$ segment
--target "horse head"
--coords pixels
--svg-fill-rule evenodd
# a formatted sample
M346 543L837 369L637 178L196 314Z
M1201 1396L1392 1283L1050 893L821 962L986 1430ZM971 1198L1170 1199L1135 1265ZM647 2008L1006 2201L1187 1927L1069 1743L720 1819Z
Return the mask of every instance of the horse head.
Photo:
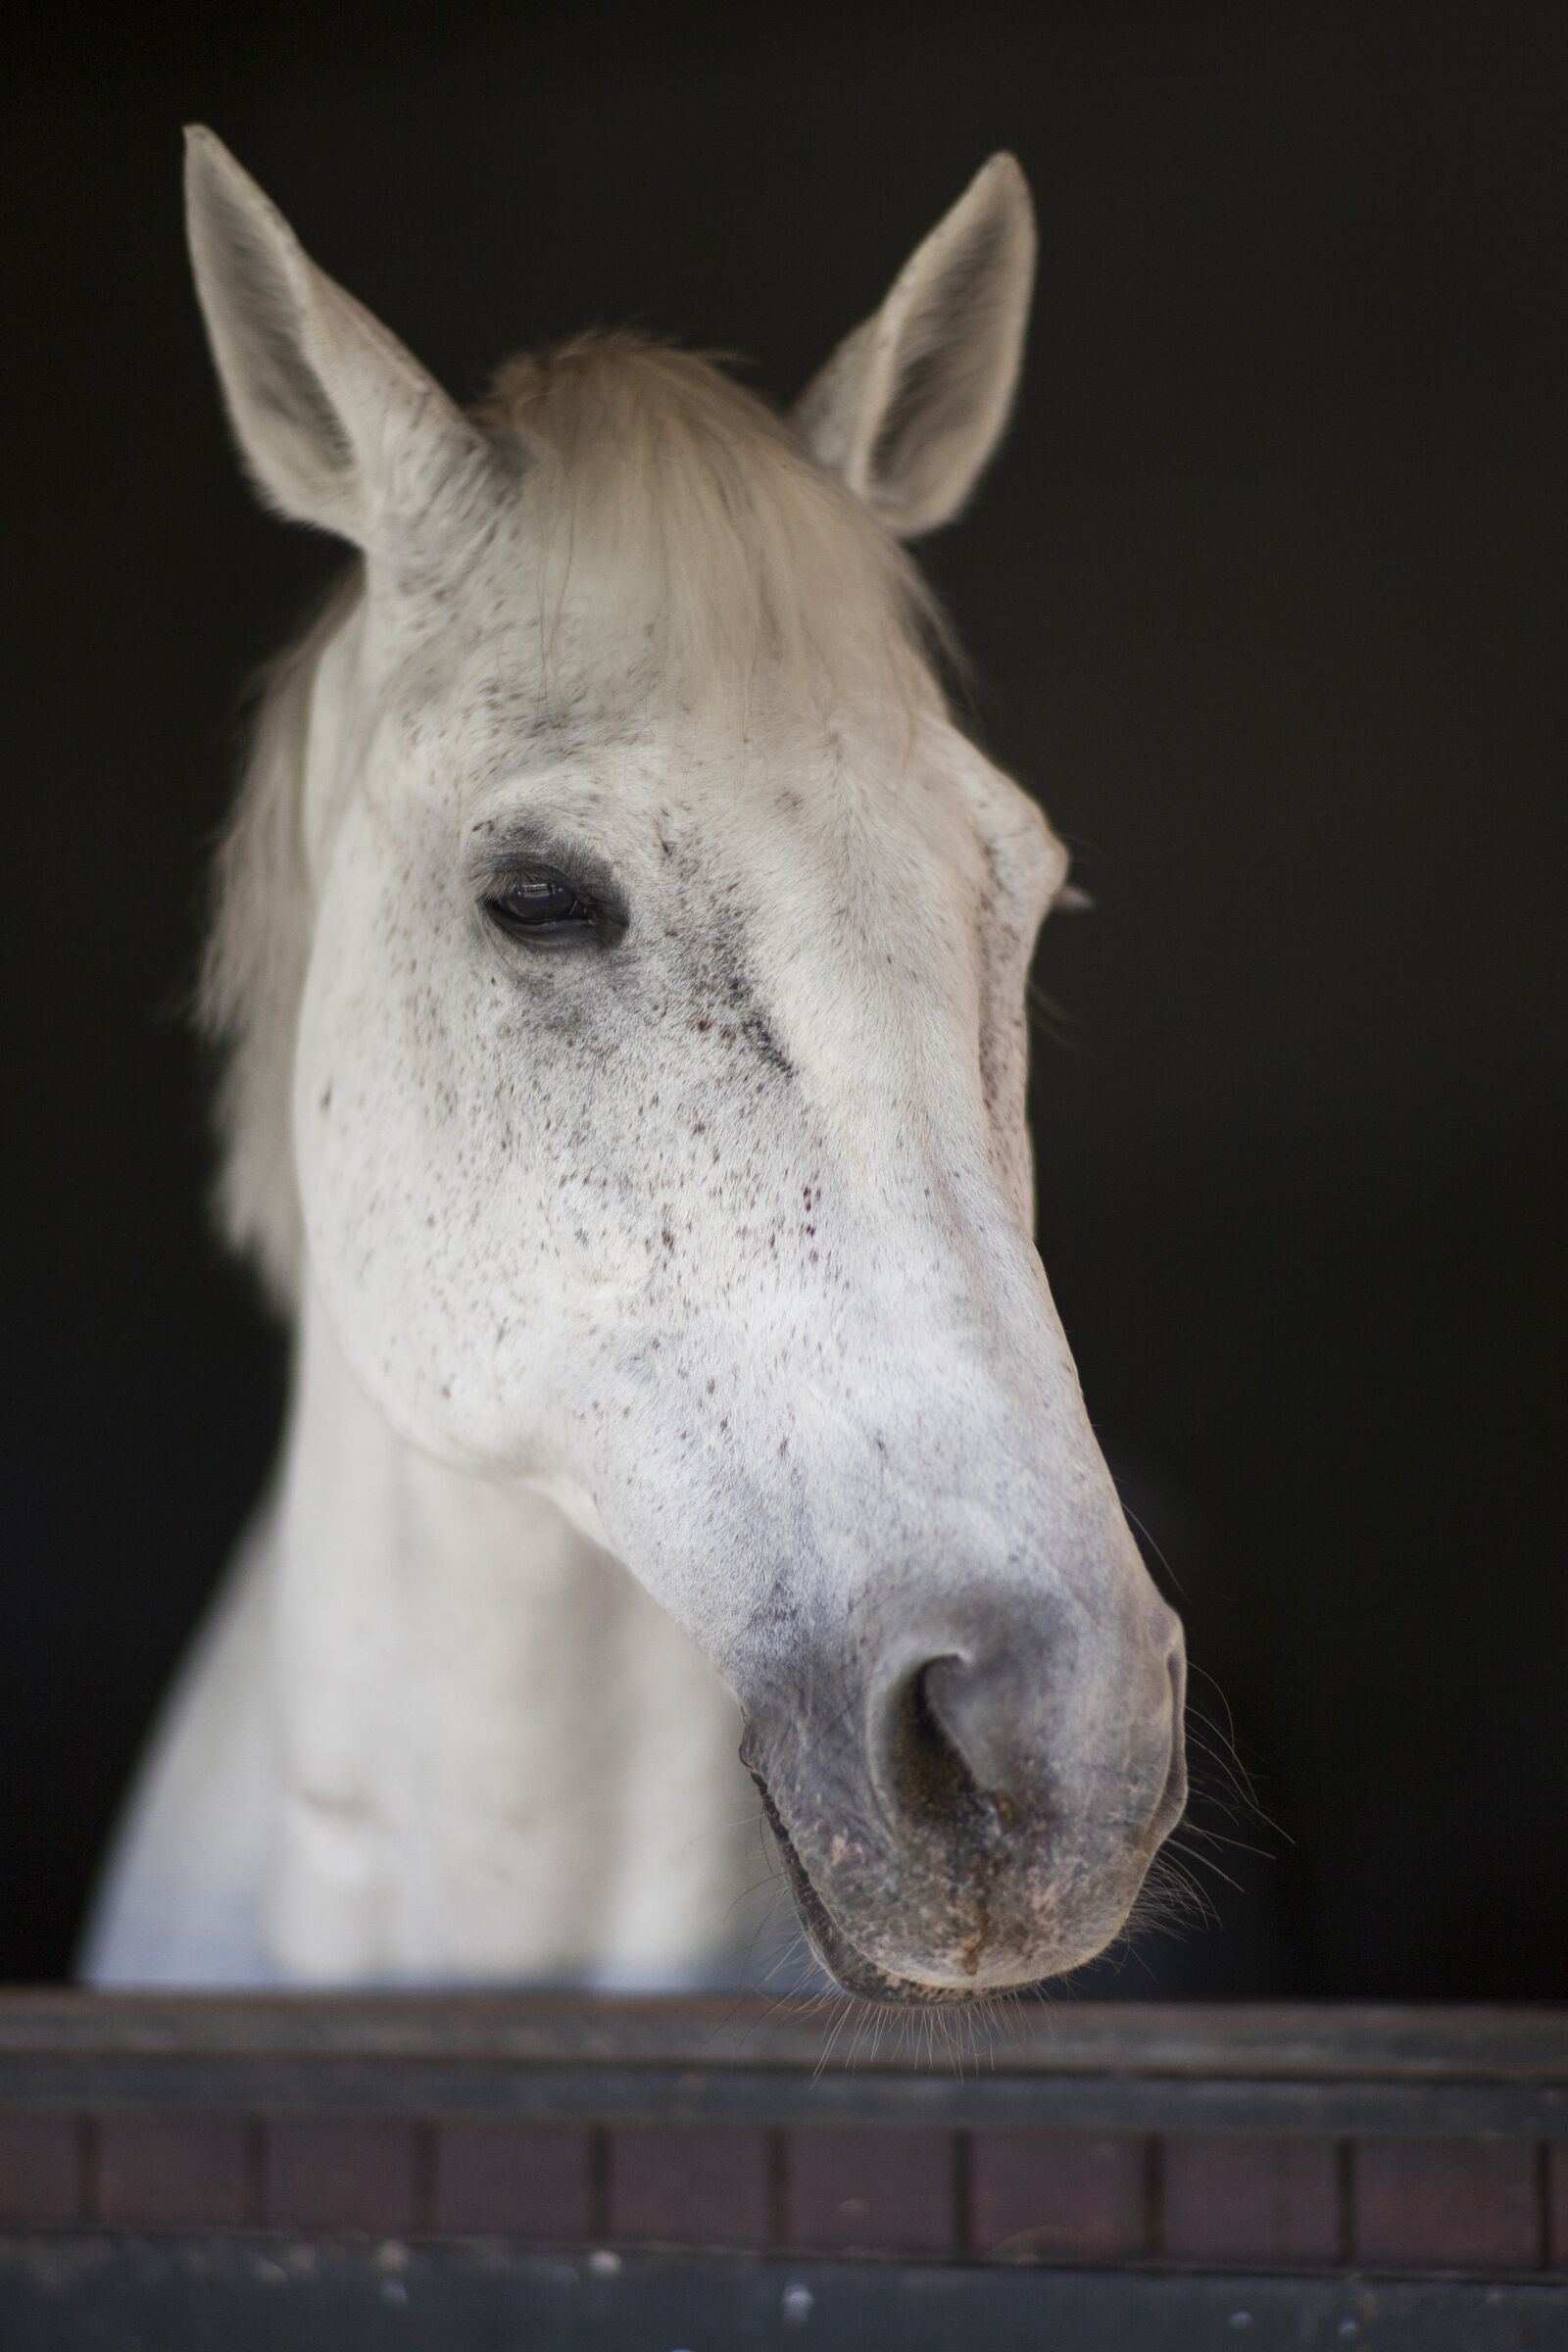
M307 258L276 211L208 133L189 144L190 223L201 299L240 448L268 499L359 552L287 723L298 730L299 805L242 811L208 994L229 1042L229 1213L291 1299L314 1293L363 1389L414 1446L497 1481L538 1484L627 1564L728 1682L806 1931L840 1984L887 1999L939 2003L1051 1977L1111 1939L1184 1802L1182 1633L1147 1576L1094 1436L1036 1247L1025 1096L1027 965L1067 860L1036 805L960 731L942 693L938 623L903 544L959 510L1003 429L1016 378L1035 248L1028 190L1009 157L991 161L786 417L705 360L628 337L590 337L509 367L469 412Z

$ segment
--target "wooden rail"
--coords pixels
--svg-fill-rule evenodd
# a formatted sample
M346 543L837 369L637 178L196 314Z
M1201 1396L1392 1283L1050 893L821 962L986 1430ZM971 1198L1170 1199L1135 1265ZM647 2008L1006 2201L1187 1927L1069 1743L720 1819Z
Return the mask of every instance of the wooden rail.
M63 2311L89 2292L174 2296L161 2324L177 2344L178 2293L243 2296L268 2264L279 2278L368 2279L368 2294L416 2272L451 2302L464 2278L505 2275L550 2301L565 2270L612 2303L612 2279L643 2278L642 2312L667 2277L709 2278L719 2300L768 2293L777 2327L790 2326L782 2265L815 2304L854 2267L883 2266L883 2289L959 2272L996 2314L1023 2289L984 2278L1027 2269L1041 2293L1080 2298L1098 2277L1116 2310L1162 2278L1198 2312L1215 2278L1317 2297L1344 2336L1342 2293L1438 2294L1479 2344L1523 2342L1544 2310L1567 2342L1568 2171L1568 2010L1059 2004L1026 2009L933 2063L925 2042L858 2018L745 2000L546 1995L168 1996L41 1991L0 1995L0 2314ZM75 2341L0 2330L5 2348ZM1450 2341L1429 2313L1409 2342ZM1478 2304L1462 2280L1495 2290Z

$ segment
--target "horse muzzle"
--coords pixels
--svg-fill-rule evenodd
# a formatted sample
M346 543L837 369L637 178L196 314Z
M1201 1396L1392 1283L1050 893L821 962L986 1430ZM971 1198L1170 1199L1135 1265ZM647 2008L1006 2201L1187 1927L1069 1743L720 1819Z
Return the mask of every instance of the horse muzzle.
M1152 1594L1137 1623L1089 1673L1059 1625L1019 1630L991 1618L982 1636L951 1622L924 1634L906 1628L865 1676L824 1673L820 1652L798 1688L751 1710L741 1755L759 1785L802 1924L818 1959L843 1988L880 2001L940 2006L1039 1983L1085 1963L1121 1931L1156 1850L1180 1818L1187 1797L1183 1728L1185 1654L1179 1623Z

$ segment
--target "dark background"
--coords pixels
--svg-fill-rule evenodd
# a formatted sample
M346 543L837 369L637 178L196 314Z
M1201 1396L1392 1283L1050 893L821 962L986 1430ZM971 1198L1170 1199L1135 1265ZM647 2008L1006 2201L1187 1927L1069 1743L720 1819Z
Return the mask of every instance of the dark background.
M270 1454L283 1353L203 1224L205 1077L180 1016L198 936L203 854L232 778L238 688L336 558L259 514L236 477L190 298L179 224L177 124L209 119L280 202L314 251L466 396L509 347L624 318L758 356L759 381L787 399L995 147L1015 148L1038 192L1044 254L1028 372L1012 438L970 517L928 554L981 676L977 730L1044 798L1100 907L1050 927L1035 1082L1044 1251L1102 1434L1185 1608L1203 1712L1234 1734L1270 1827L1242 1814L1217 1926L1120 1966L1126 1992L1516 1996L1568 1995L1568 1706L1548 1258L1567 1194L1548 953L1560 926L1562 739L1547 699L1562 661L1564 140L1568 16L1547 6L1102 6L898 10L294 9L265 15L52 12L14 57L1 159L10 338L6 1066L14 1104L0 1737L0 1973L57 1975L133 1745Z

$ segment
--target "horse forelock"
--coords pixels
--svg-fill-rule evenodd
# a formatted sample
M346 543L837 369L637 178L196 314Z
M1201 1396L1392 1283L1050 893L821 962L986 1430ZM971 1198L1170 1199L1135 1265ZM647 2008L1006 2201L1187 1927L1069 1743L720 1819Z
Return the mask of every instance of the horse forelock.
M624 332L588 334L504 365L475 416L515 456L522 539L542 601L591 599L596 637L605 656L618 637L641 648L650 682L689 708L760 695L822 711L847 701L888 713L929 703L936 691L929 657L948 650L945 630L926 583L902 548L854 495L812 460L787 420L727 371L721 360Z

